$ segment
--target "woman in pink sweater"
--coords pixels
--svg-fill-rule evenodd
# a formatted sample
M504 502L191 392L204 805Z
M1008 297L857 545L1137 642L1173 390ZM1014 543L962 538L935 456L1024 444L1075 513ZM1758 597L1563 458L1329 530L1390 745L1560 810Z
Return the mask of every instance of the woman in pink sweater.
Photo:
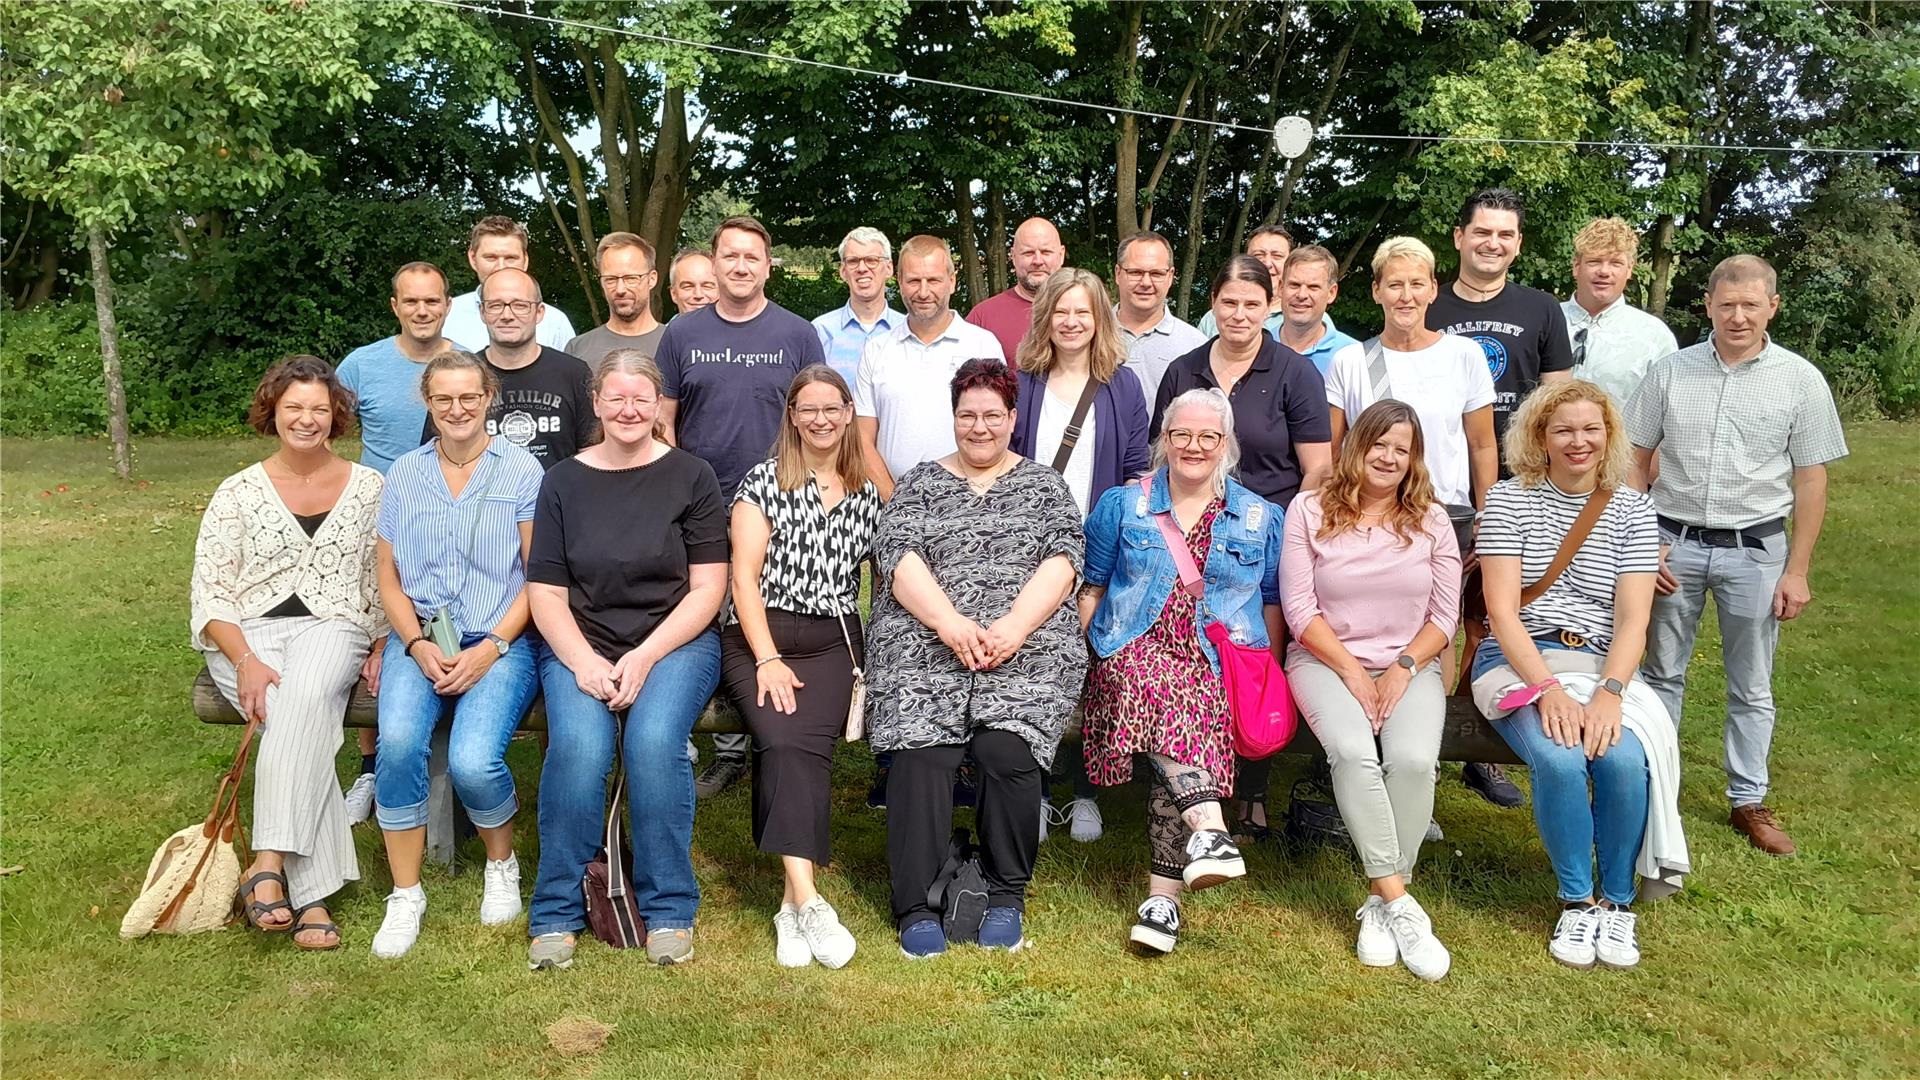
M1356 956L1367 966L1390 966L1398 961L1424 980L1444 977L1451 957L1434 935L1428 916L1406 889L1429 820L1446 699L1437 659L1452 641L1459 607L1460 553L1446 510L1436 499L1426 471L1421 427L1412 406L1387 398L1362 411L1340 447L1332 478L1320 490L1299 494L1286 515L1280 578L1284 613L1293 635L1286 666L1297 705L1327 754L1340 813L1354 841L1371 891L1360 911Z

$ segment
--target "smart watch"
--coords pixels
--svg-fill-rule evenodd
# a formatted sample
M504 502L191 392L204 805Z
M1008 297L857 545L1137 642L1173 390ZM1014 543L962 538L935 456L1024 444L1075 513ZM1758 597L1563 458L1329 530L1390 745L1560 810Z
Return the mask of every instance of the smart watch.
M1396 658L1394 663L1406 669L1411 673L1416 671L1418 666L1415 660L1409 655L1403 653Z
M1599 689L1604 690L1613 694L1617 697L1623 697L1625 686L1620 680L1613 678L1606 678L1600 684Z

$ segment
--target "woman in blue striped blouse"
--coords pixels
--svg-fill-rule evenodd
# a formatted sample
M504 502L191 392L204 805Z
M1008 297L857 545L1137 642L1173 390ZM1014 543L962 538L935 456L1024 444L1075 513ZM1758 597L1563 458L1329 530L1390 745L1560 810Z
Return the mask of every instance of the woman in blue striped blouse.
M519 805L513 780L504 760L509 741L539 687L533 649L515 641L530 624L525 569L543 469L529 452L486 431L486 416L499 388L494 374L470 352L449 351L430 360L420 387L438 437L396 460L390 469L377 523L380 598L394 630L386 642L383 675L378 690L379 746L376 768L376 817L384 833L394 887L371 950L381 958L403 956L416 941L427 902L419 877L425 847L430 736L448 709L453 713L448 769L454 790L484 841L487 852L479 917L483 926L508 923L522 912L519 868L513 850L512 820Z

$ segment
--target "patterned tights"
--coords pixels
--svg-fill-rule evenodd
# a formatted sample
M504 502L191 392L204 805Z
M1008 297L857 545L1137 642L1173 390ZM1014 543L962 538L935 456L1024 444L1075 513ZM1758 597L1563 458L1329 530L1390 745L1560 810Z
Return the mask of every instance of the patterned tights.
M1151 856L1151 871L1154 875L1179 880L1186 865L1186 844L1192 830L1191 823L1200 820L1208 804L1217 804L1221 797L1221 787L1211 773L1203 767L1184 764L1160 754L1145 754L1145 758L1153 773L1148 796L1148 828Z

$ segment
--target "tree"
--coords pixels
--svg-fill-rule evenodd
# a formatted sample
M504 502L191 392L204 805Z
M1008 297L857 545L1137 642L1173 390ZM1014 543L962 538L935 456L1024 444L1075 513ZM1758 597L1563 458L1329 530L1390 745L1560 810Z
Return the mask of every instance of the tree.
M110 235L150 215L182 215L254 202L293 176L316 169L314 156L281 141L280 128L306 111L336 112L370 97L375 82L356 62L360 20L350 3L297 0L266 4L201 0L132 4L103 0L38 0L0 5L0 89L10 105L3 179L9 186L69 216L85 236L90 258L115 471L124 479L132 472L110 262Z

